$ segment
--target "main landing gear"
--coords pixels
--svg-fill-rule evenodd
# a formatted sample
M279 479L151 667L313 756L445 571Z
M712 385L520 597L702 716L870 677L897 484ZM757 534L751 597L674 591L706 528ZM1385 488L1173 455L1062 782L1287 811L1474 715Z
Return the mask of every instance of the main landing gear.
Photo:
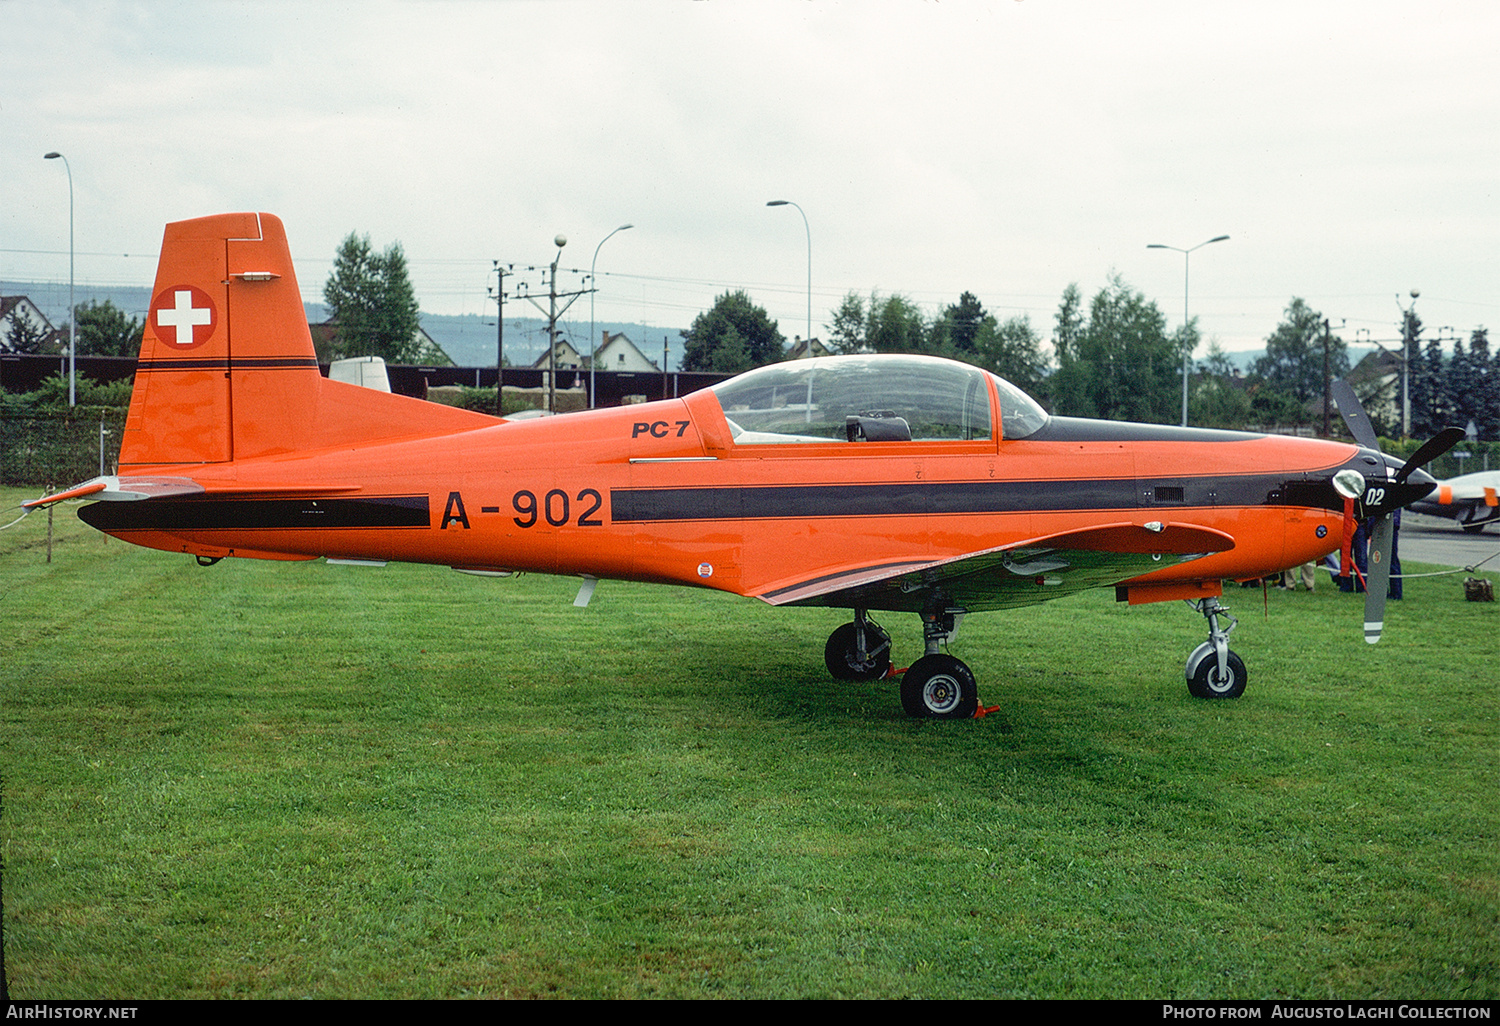
M940 651L940 647L955 633L962 612L935 605L922 613L925 654L902 675L900 692L903 709L910 716L919 718L962 719L975 717L978 708L977 685L973 673L965 663ZM840 626L829 638L825 650L825 664L836 679L858 681L882 679L892 674L889 634L867 617L865 609L855 609L855 621Z
M891 667L891 636L868 618L864 609L855 609L856 620L837 628L829 638L825 648L825 664L835 680L864 681L882 679L889 674Z
M1188 602L1209 621L1209 638L1192 652L1186 664L1185 671L1188 689L1193 696L1199 698L1239 698L1244 691L1247 681L1245 666L1240 657L1228 648L1228 636L1237 624L1237 619L1230 615L1215 596ZM1220 617L1228 620L1228 626L1221 626Z
M964 719L984 714L979 708L975 675L964 662L940 650L956 632L964 610L948 608L944 602L930 602L923 612L924 655L904 672L899 686L903 710L913 718ZM1185 666L1186 683L1192 696L1205 699L1229 699L1241 697L1248 681L1244 661L1228 647L1229 635L1238 622L1214 596L1187 603L1208 619L1209 638L1192 652ZM865 609L855 609L855 620L834 630L825 647L825 663L836 680L871 681L893 676L890 635L868 617Z

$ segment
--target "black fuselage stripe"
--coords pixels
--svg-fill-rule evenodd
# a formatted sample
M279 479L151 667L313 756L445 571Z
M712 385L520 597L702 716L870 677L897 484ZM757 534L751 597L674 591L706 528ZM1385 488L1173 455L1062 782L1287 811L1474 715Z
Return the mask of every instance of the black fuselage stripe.
M1079 511L1227 506L1296 505L1340 510L1341 503L1326 479L1287 478L1283 475L1249 475L1236 477L1046 481L996 481L884 484L686 488L672 489L612 489L611 518L616 522L717 521ZM1172 501L1158 501L1160 494L1169 494Z
M161 359L140 361L136 368L138 372L197 370L222 370L320 368L316 358L285 358Z
M99 530L157 530L171 532L215 530L268 530L307 529L326 530L368 528L428 528L431 524L429 498L425 495L306 500L298 499L155 499L136 502L100 502L82 508L79 517Z
M1288 505L1339 510L1343 504L1326 479L1288 479L1279 475L1250 475L1237 477L1072 481L1000 481L802 486L737 486L673 489L612 489L609 516L614 523L885 517L1150 509L1170 513L1171 509L1193 507ZM138 502L102 502L83 507L79 516L97 529L174 531L381 528L427 528L432 526L428 495L329 499L155 499ZM1151 501L1164 492L1172 496L1171 502Z

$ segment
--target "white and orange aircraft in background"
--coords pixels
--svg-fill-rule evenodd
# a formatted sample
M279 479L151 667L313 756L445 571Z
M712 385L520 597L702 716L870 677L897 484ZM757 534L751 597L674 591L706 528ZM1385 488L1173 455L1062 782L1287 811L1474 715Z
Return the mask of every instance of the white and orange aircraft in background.
M1437 482L1437 487L1428 497L1411 504L1412 512L1453 519L1465 532L1481 533L1489 523L1500 522L1500 471L1480 471Z
M1405 464L1379 452L1372 433L1350 423L1363 444L1052 417L1007 381L965 364L916 356L837 356L769 365L682 398L543 419L509 421L329 380L320 374L281 222L268 214L236 213L172 223L166 229L116 474L28 504L88 496L81 519L120 539L214 563L225 557L436 564L483 573L525 571L585 577L581 600L599 577L714 588L780 605L828 606L853 610L824 646L831 674L852 681L893 676L890 639L870 612L918 613L924 653L901 677L901 702L911 716L958 718L976 715L978 691L970 668L942 650L965 613L1025 606L1093 587L1113 587L1122 602L1189 601L1208 619L1209 637L1186 662L1188 686L1197 697L1236 697L1246 686L1245 666L1227 643L1234 622L1220 603L1222 581L1255 579L1335 550L1356 518L1377 517L1365 635L1379 639L1392 511L1427 495L1434 483L1419 467L1458 440L1445 432Z

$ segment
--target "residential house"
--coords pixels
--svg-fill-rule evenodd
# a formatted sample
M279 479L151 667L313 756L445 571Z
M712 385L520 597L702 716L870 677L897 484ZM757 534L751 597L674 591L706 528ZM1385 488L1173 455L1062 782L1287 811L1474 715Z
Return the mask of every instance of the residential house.
M1399 429L1402 418L1402 383L1401 378L1404 362L1398 354L1377 348L1364 356L1345 378L1355 391L1373 423L1388 430Z
M544 349L536 361L531 365L532 369L546 371L554 368L559 371L580 369L584 364L584 359L567 339L559 339L555 344L555 364L549 362L549 353Z
M661 368L649 358L622 333L612 335L607 329L602 332L601 344L594 354L594 369L602 371L643 372L660 372Z
M784 359L791 360L805 358L820 357L834 355L816 338L804 340L800 336L794 338L794 342L785 355Z
M19 322L28 323L39 332L43 345L39 351L55 350L55 346L47 345L56 330L39 308L25 296L0 296L0 350L9 350L8 341L12 328ZM63 339L64 348L67 342Z

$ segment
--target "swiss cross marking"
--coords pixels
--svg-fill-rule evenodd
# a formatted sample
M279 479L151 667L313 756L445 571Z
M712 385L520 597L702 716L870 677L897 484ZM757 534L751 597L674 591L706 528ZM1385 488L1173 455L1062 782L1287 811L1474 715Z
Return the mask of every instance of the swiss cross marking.
M212 336L216 325L216 310L210 297L200 289L190 286L179 286L161 291L153 302L151 312L153 325L160 341L179 349L192 348L205 342Z

